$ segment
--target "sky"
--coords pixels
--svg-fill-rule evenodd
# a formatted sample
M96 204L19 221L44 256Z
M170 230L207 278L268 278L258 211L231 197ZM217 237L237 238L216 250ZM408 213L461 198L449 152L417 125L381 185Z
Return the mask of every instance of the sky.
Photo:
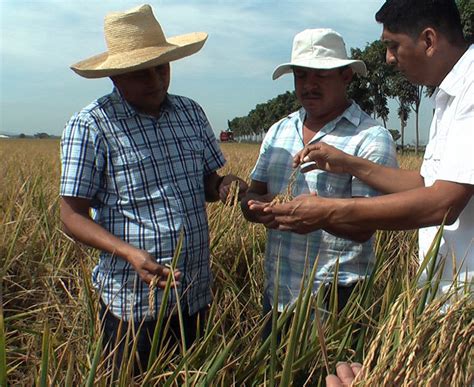
M307 28L333 28L344 37L348 54L351 47L363 49L368 43L380 38L382 27L373 19L384 0L333 0L329 1L311 0L239 0L155 0L149 2L166 36L170 37L196 31L208 32L209 37L203 48L196 54L172 63L172 78L169 92L193 98L203 107L216 134L227 128L227 120L245 115L259 103L263 103L288 90L293 90L292 75L286 75L273 82L271 76L275 67L290 60L292 42L295 34ZM69 65L107 50L103 34L104 15L112 11L123 11L139 5L145 1L112 0L0 0L0 133L29 134L44 132L55 135L61 134L65 124L72 115L95 99L110 92L113 87L109 79L84 79L69 69ZM422 144L426 142L431 116L431 101L423 99L420 123ZM396 103L392 102L388 128L399 129L400 124L396 116ZM414 142L414 125L410 119L405 143Z

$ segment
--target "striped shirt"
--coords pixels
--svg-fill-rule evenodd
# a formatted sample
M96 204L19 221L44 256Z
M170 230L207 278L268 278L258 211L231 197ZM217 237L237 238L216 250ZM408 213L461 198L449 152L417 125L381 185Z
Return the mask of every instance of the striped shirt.
M59 195L90 199L93 219L112 234L136 247L147 251L162 265L171 263L181 232L184 239L177 266L182 273L179 290L183 305L191 315L211 302L210 286L212 281L209 260L209 237L203 179L224 165L225 161L203 110L196 102L181 96L167 95L158 118L137 113L121 96L115 88L112 93L97 100L73 116L66 126L61 141L62 172ZM98 263L93 272L93 281L103 300L115 315L123 319L154 319L148 308L149 289L127 261L121 258L102 251ZM154 310L160 310L162 289L157 289ZM169 308L175 305L175 295L171 292Z
M374 266L373 239L362 243L336 237L324 231L320 230L304 235L268 229L265 259L265 295L273 305L274 282L277 260L280 259L278 308L281 312L285 305L293 303L298 295L305 267L309 273L319 255L317 271L313 287L315 292L323 282L331 282L336 261L339 260L338 284L346 287L369 274ZM322 141L347 153L368 159L374 162L393 167L397 166L395 146L390 133L364 112L360 108L356 103L352 103L341 115L328 123L312 138L311 143ZM275 194L286 192L292 170L292 157L303 148L303 124L306 112L301 108L273 125L266 134L262 144L259 157L251 175L252 180L266 183L269 194ZM374 196L378 193L358 179L348 174L338 174L315 170L304 174L298 173L292 187L293 196L312 192L316 192L319 196L337 198L364 197Z

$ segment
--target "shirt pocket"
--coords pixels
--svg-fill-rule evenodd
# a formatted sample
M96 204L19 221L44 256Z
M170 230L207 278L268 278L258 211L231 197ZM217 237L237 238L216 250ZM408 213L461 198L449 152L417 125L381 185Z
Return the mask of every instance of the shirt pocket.
M123 148L120 153L115 154L111 158L111 164L109 169L109 173L112 185L120 198L129 201L134 201L148 197L149 187L154 185L157 179L153 159L149 150L136 150L132 148Z
M204 173L204 146L198 139L194 140L180 140L181 153L182 159L181 161L186 177L191 177L195 179L199 182L203 179Z

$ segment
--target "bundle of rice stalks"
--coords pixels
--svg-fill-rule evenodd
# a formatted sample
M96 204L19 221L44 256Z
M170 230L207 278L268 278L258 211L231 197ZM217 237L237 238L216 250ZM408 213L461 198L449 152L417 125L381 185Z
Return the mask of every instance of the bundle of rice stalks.
M300 172L299 168L295 168L292 172L289 178L288 183L286 188L283 192L276 195L270 203L270 206L273 206L277 204L282 204L290 201L294 199L293 191L293 187L296 181L298 173Z
M386 385L395 386L417 386L421 385L434 386L442 385L463 386L471 385L474 379L473 361L474 353L474 304L471 293L467 292L461 296L455 291L437 299L426 307L422 314L417 313L418 306L422 299L423 289L419 289L413 297L409 292L401 294L368 350L363 369L358 377L357 385L364 386Z

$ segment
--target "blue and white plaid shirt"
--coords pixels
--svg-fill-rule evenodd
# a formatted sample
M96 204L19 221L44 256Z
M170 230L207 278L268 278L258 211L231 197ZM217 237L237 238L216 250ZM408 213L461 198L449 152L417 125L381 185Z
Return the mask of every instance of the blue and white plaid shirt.
M210 286L212 281L209 260L209 237L203 179L224 165L225 161L203 110L197 103L185 97L168 95L158 118L137 113L121 96L115 88L112 93L96 100L71 118L64 131L61 144L62 156L62 169L60 195L91 199L93 219L112 234L136 247L147 251L161 264L170 264L182 230L184 234L184 241L177 268L183 273L179 290L185 305L191 315L211 302ZM151 319L148 307L149 289L125 259L102 252L98 263L93 272L93 282L114 314L124 319ZM155 311L160 310L162 290L157 290ZM172 291L169 306L175 305L175 297Z
M273 304L274 282L277 260L280 259L278 310L282 311L285 305L293 303L298 296L306 263L308 275L318 255L319 258L314 287L315 292L322 283L331 282L335 263L339 259L339 284L344 286L352 284L370 273L374 265L373 240L362 243L336 237L324 231L320 230L304 235L270 229L267 233L267 239L265 259L265 297ZM368 159L374 162L393 167L397 166L395 146L390 133L364 112L360 108L356 103L352 103L344 113L324 126L313 138L310 142L325 142L347 153ZM276 123L269 130L264 138L256 165L250 175L253 180L266 183L269 193L274 194L285 192L292 172L292 157L303 148L303 124L306 113L303 108ZM349 174L337 174L315 170L305 174L298 173L291 193L295 196L306 193L315 192L320 196L336 198L365 197L375 196L379 193Z

